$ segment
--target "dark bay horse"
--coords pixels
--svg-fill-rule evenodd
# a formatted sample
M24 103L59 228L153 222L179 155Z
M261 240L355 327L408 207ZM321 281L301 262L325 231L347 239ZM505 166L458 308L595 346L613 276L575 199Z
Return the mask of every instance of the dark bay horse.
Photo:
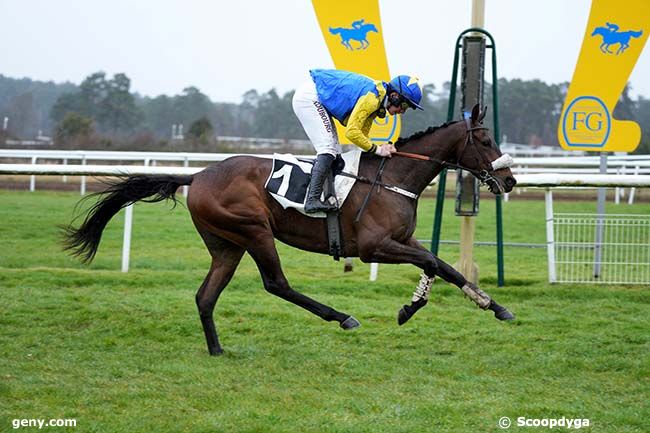
M97 251L103 230L110 219L122 208L137 201L154 202L172 198L180 185L190 185L187 203L192 219L212 258L210 269L195 297L210 355L222 353L213 318L213 311L220 295L231 279L244 253L248 252L256 263L267 291L305 309L327 321L337 321L344 330L359 327L359 322L351 316L320 303L294 290L285 277L275 245L275 239L302 250L328 254L327 232L325 219L310 218L292 209L285 209L273 199L263 186L272 168L272 159L235 155L192 176L140 175L122 177L99 194L101 198L84 214L85 218L79 228L67 227L66 248L86 262L91 261ZM341 223L345 257L359 257L364 262L395 263L411 263L424 270L411 302L399 311L398 322L402 324L427 302L433 279L436 275L457 286L482 309L491 309L499 320L508 320L514 318L510 312L419 243L413 236L416 224L417 200L385 189L374 192L357 224L354 217L372 186L357 181L341 209ZM509 168L501 168L492 163L502 157L487 129L480 124L484 115L476 105L470 119L430 128L395 143L402 155L386 160L382 181L419 195L445 165L465 167L486 183L493 193L509 192L516 183ZM358 175L371 179L375 177L382 159L374 154L362 154Z

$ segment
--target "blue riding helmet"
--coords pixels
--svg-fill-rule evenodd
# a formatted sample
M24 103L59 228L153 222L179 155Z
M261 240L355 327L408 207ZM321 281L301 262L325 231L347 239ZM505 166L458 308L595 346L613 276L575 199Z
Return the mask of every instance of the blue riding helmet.
M414 76L404 75L400 75L390 80L389 85L392 90L397 92L414 107L422 110L423 108L419 105L422 99L422 90L419 78Z

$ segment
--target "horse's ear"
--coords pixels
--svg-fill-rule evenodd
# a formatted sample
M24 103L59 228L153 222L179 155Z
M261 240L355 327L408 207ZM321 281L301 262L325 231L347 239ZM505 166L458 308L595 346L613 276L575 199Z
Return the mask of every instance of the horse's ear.
M487 106L484 106L484 107L480 114L479 115L478 119L478 123L481 123L485 117L487 112Z
M480 117L480 108L479 104L476 104L473 108L472 110L471 117L472 124L476 124L480 122L479 115Z

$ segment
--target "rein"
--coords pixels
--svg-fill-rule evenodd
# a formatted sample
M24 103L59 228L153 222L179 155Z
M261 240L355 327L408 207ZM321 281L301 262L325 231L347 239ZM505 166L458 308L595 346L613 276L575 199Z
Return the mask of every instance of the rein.
M460 169L465 170L472 173L476 175L481 173L475 170L470 169L461 165L452 163L431 157L424 155L399 151L392 154L394 156L404 157L408 158L413 159L424 161L434 162L439 164L445 168Z
M489 130L489 128L481 126L472 127L468 119L464 119L467 126L467 135L461 151L456 163L452 163L432 157L420 154L398 151L392 154L395 156L436 163L445 168L459 169L467 171L474 175L482 184L490 180L496 181L490 173L498 170L493 162L486 161L485 155L479 151L482 159L491 167L490 169L478 170L467 168L459 163L468 145L476 145L473 135L473 131L480 130ZM381 179L387 159L383 157L374 180L344 172L341 172L337 175L353 178L363 183L370 184L371 186L353 222L358 223L366 207L375 187L382 187L389 190L411 198L417 200L418 195L405 190L394 185L384 184Z
M467 136L461 152L460 152L456 163L452 163L442 160L424 155L399 151L392 154L396 156L425 161L434 162L439 164L444 168L460 169L472 173L482 184L489 180L495 180L490 173L496 170L476 170L468 168L460 164L463 155L468 144L475 145L473 134L472 132L476 130L489 130L489 128L481 126L471 127L468 119L464 119L467 126ZM479 153L485 162L485 158L482 152Z

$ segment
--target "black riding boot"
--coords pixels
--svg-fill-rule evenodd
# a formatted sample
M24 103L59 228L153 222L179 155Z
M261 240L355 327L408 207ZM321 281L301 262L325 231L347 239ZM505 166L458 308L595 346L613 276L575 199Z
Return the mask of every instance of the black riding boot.
M327 154L319 154L316 158L311 174L311 178L307 198L305 205L305 213L326 212L338 209L335 205L321 201L321 197L323 190L324 183L329 175L331 166L335 158L333 155Z

